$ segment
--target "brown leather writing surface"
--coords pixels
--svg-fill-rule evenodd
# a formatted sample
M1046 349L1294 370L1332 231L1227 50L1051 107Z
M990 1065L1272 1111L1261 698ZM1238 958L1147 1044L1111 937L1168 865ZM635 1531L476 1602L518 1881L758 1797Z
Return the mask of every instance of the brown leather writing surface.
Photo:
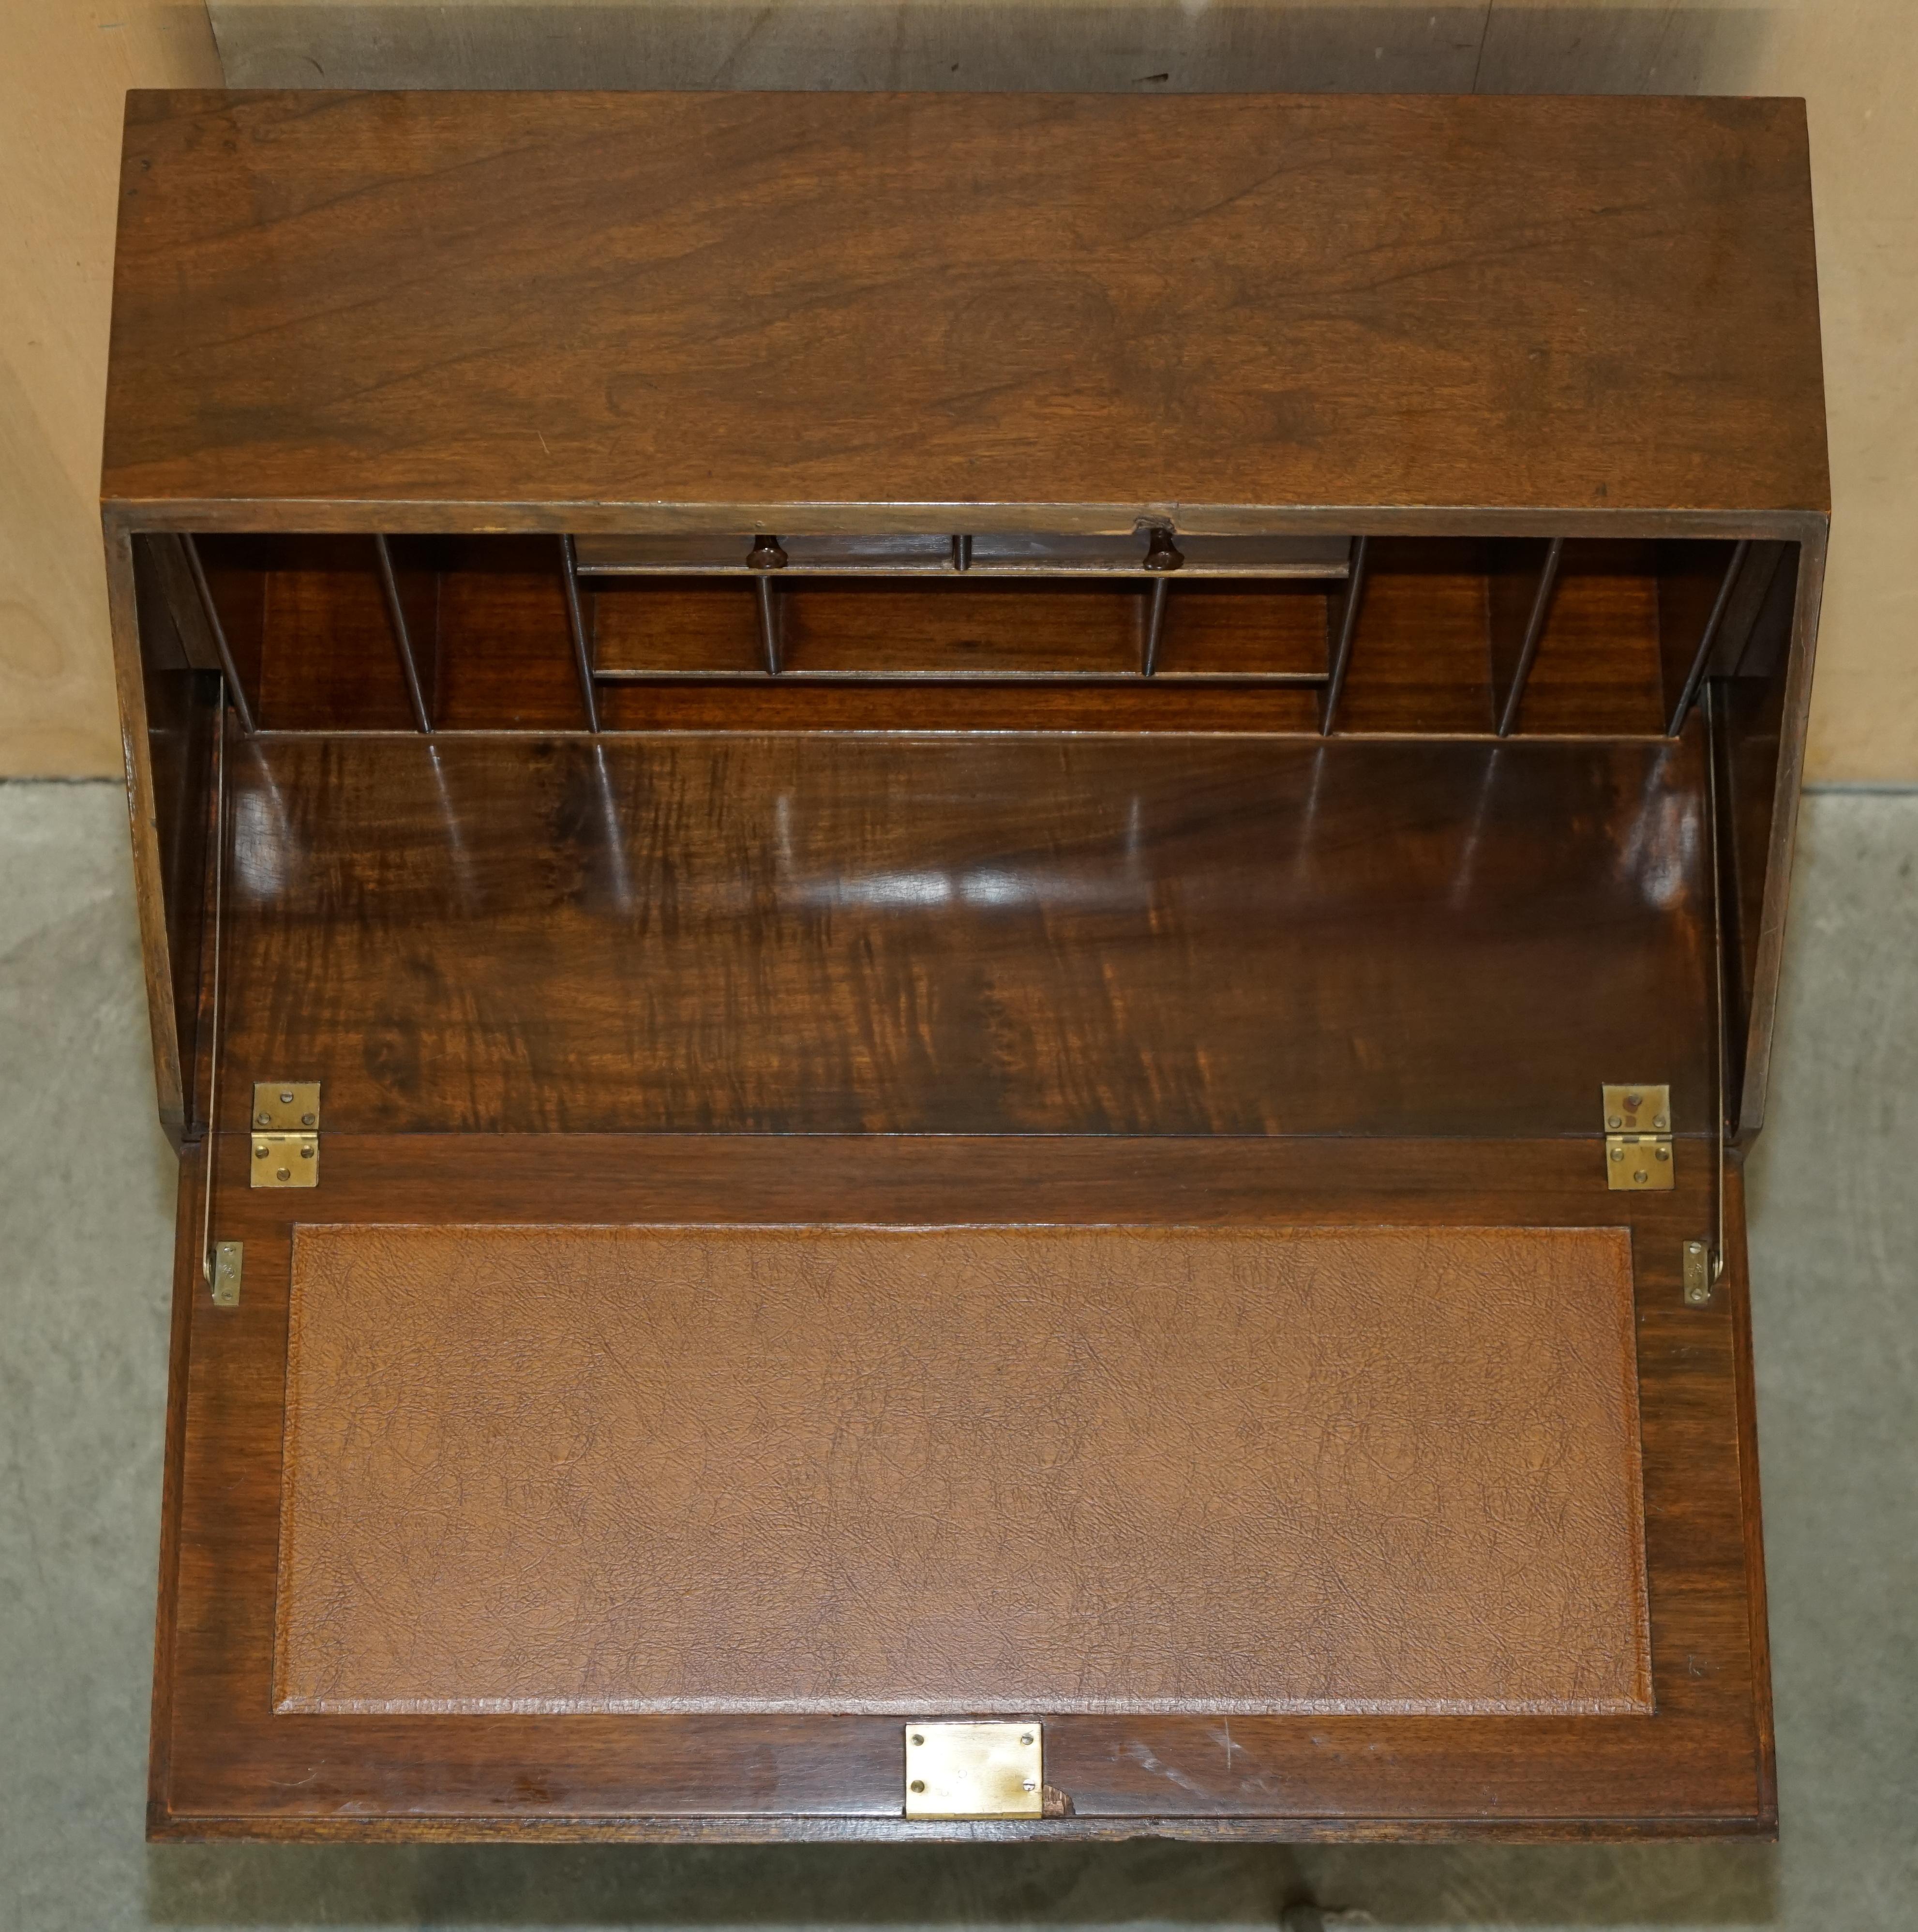
M274 1701L283 1712L1250 1712L1634 1713L1651 1708L1629 1238L1624 1229L316 1226L297 1230L293 1269Z

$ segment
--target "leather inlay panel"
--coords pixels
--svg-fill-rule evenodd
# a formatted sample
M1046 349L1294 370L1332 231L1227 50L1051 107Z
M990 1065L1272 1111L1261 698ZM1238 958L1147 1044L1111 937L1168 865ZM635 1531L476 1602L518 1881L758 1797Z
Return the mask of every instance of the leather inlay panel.
M1454 1228L301 1226L293 1246L275 1694L281 1712L1637 1712L1651 1708L1630 1246L1625 1228Z

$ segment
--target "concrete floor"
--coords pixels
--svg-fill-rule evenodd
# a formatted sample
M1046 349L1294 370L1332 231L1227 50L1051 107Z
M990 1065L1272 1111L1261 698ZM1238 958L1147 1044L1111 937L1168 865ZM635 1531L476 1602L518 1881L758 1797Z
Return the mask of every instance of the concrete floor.
M1807 801L1775 1112L1753 1174L1756 1330L1783 1819L1780 1846L1283 1850L1164 1846L938 1850L146 1847L141 1834L172 1214L170 1160L152 1120L140 968L119 795L105 784L0 784L0 1247L6 1319L0 1352L0 1927L193 1926L1271 1925L1283 1904L1302 1898L1369 1909L1385 1926L1783 1927L1824 1932L1918 1926L1918 794L1825 794Z

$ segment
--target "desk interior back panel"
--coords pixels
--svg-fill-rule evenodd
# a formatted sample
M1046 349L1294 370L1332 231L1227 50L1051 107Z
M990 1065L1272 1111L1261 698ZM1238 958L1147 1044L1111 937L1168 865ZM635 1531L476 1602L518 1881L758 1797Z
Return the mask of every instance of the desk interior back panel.
M293 1245L275 1708L307 1712L1065 1712L1618 1714L1651 1708L1629 1232L1623 1228L970 1227L300 1228Z
M758 736L576 740L255 740L233 758L222 1118L245 1118L255 1078L320 1078L333 1131L704 1131L1593 1135L1601 1084L1654 1069L1672 1088L1681 1134L1711 1127L1709 857L1697 729L1681 741L1479 742Z

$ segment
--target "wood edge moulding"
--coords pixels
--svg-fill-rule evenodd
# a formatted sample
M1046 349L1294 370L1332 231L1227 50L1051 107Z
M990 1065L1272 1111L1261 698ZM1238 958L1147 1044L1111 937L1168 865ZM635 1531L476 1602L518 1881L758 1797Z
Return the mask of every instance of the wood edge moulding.
M1830 522L1828 507L1766 511L1604 509L1505 506L1076 504L1066 502L829 503L790 501L613 505L557 498L520 502L450 502L422 497L356 501L263 498L101 498L107 530L218 533L464 536L707 536L716 531L782 529L823 536L886 536L947 537L956 530L1020 534L1121 537L1156 524L1179 534L1223 536L1389 535L1412 536L1742 537L1807 542L1822 536Z

